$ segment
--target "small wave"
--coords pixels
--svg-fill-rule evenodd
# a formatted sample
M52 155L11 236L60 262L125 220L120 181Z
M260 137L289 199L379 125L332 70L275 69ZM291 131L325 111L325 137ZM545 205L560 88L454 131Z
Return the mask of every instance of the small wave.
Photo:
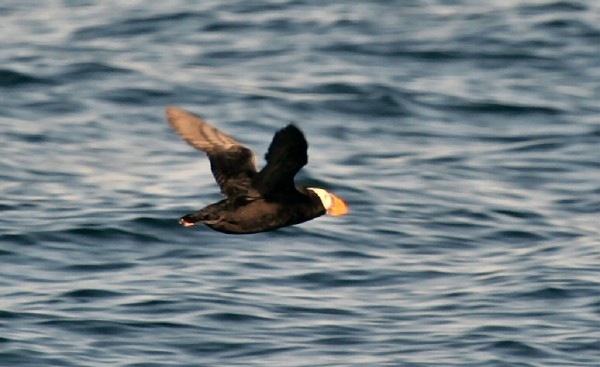
M108 77L114 74L128 74L132 72L131 70L109 65L111 64L96 62L83 62L79 63L74 63L69 65L60 75L60 79L71 80L75 80L96 79L104 74Z
M240 21L231 21L215 20L203 26L202 30L206 32L217 32L238 31L242 31L250 29L255 26L250 22Z
M572 295L567 289L558 287L544 287L528 292L519 294L519 297L527 298L537 300L544 299L549 300L566 299L570 299Z
M136 330L130 324L126 322L102 320L84 319L55 318L53 319L40 322L39 325L57 327L68 331L90 335L99 335L103 336L112 335L130 335Z
M356 116L377 116L381 117L390 116L405 116L410 114L409 108L405 101L406 97L399 90L383 85L375 84L361 85L341 84L343 83L329 84L313 86L308 92L323 94L327 96L320 99L318 103L322 108Z
M523 105L507 103L495 102L475 102L459 103L451 105L447 104L439 107L443 107L444 110L452 110L473 113L471 112L488 113L496 115L500 114L505 115L520 115L537 114L553 116L561 114L563 111L557 108L545 106Z
M23 315L23 314L19 312L15 312L3 310L0 309L0 320L9 320L21 318Z
M154 228L172 228L178 226L176 217L170 218L172 217L153 217L141 216L134 218L131 222L131 224L151 227Z
M560 13L579 12L585 11L589 8L584 2L578 1L551 1L549 2L544 2L537 4L531 4L523 5L518 7L518 11L519 11L525 14L532 15L543 13L555 13L562 14Z
M99 289L79 289L64 293L60 296L68 298L74 298L80 301L84 301L99 298L111 298L116 297L124 295L121 293Z
M35 245L37 242L35 238L28 234L4 234L0 235L0 240L5 243L11 243L19 245L24 245L28 246Z
M324 307L320 307L298 306L287 305L285 306L280 306L275 308L274 311L280 313L284 314L301 315L327 315L331 316L335 315L350 316L355 316L356 312L346 309L342 308Z
M179 315L188 311L186 304L179 299L170 299L166 300L162 299L150 299L131 303L127 303L119 305L119 309L123 309L128 313L151 315L162 315L166 314L171 315Z
M49 79L37 77L33 76L29 74L8 69L0 69L0 88L10 88L29 85L36 84L52 84L52 81Z
M149 104L162 105L166 105L168 101L167 99L171 96L171 92L164 90L145 88L134 88L116 88L101 94L99 98L106 101L122 104L137 105L145 105Z
M375 259L380 257L376 256L360 251L342 250L340 251L336 251L330 252L326 255L341 258L349 258L370 259Z
M67 266L62 269L65 271L70 271L87 273L88 272L92 273L99 272L107 272L126 269L131 268L136 265L132 263L119 262L121 263L111 263L89 264L79 264Z
M169 343L171 347L179 349L187 353L204 357L208 354L235 353L239 353L243 351L262 349L262 344L254 342L230 341L206 341L201 343L196 342L174 343Z
M28 110L32 110L37 112L41 112L52 115L56 114L60 115L65 114L71 114L83 111L85 108L84 103L78 100L70 99L50 99L46 100L28 103L23 104L22 107Z
M79 236L99 239L100 238L108 239L113 238L133 238L139 240L155 240L155 238L145 233L139 233L114 227L96 227L83 226L56 232L54 234L60 235L62 234Z
M100 226L96 227L89 224L77 224L76 226L59 230L35 232L29 234L39 243L63 243L84 245L85 244L95 244L98 240L111 241L126 241L146 243L154 243L161 240L153 235L149 231L124 229L119 227L105 226ZM85 268L86 264L76 264L81 265Z
M379 286L393 284L397 279L397 274L392 275L385 272L379 272L375 273L359 270L353 270L351 271L341 271L323 272L319 271L313 272L309 272L299 275L294 276L288 279L293 282L311 286L312 287L338 287L361 286L365 287L372 286Z
M67 361L66 359L43 357L43 353L39 352L39 348L31 348L23 347L16 349L9 349L0 351L0 362L6 366L53 366L76 367L75 365ZM17 340L13 340L7 339L8 342L14 341L15 342L20 342Z
M55 318L37 323L43 326L49 326L58 327L68 331L91 335L98 335L102 336L113 335L134 335L135 332L144 331L150 329L160 333L160 329L180 329L189 328L189 326L181 323L157 321L131 321L109 320L81 319L62 318Z
M531 231L519 230L502 230L494 231L487 237L492 240L509 241L514 241L518 240L538 242L546 239L546 236L539 233L535 233Z
M101 38L128 37L137 37L141 35L154 33L163 29L173 22L193 21L198 18L204 19L204 15L188 11L184 12L176 12L137 18L132 17L119 22L115 22L106 24L82 27L73 32L71 35L72 40L77 41L88 41Z
M526 210L518 210L500 209L497 209L492 212L505 216L520 219L542 219L543 217L542 215Z
M16 253L11 251L0 249L0 257L5 256L12 256L16 254Z
M528 343L523 342L514 340L502 340L493 343L489 346L484 347L489 348L511 356L518 356L530 358L543 357L547 357L547 353L541 349L535 347Z
M273 49L250 50L225 50L206 52L201 54L197 59L203 61L200 63L192 63L189 65L196 65L200 64L203 65L210 64L211 59L221 62L229 61L236 64L244 61L269 57L273 57L286 54L289 50L281 48L271 48Z
M355 336L335 336L333 337L319 338L314 341L316 344L323 345L340 346L360 344L365 343L365 339L361 337Z
M229 312L219 312L215 313L206 315L207 318L217 321L226 322L250 322L265 321L269 320L269 318L248 314Z
M550 151L559 149L565 146L566 142L562 139L533 139L535 140L528 141L510 146L506 147L505 151L510 152L539 152Z

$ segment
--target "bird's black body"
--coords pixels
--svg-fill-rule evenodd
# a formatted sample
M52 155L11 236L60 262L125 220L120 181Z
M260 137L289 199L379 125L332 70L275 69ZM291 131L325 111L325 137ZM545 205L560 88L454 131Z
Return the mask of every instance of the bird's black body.
M304 222L326 213L318 198L311 198L315 194L309 193L306 200L285 203L268 201L262 198L248 200L242 197L237 199L228 198L212 204L196 212L187 215L182 218L183 221L193 223L200 222L219 232L234 234L247 234L268 231L287 226Z
M301 223L325 214L326 210L318 195L304 187L295 187L294 176L308 162L307 153L308 145L301 131L295 125L288 125L276 133L266 154L267 165L259 172L256 168L254 154L247 148L198 117L178 108L168 107L167 117L170 124L183 139L196 148L206 153L210 161L212 173L226 198L181 218L180 222L186 226L198 223L202 223L219 232L235 234L244 234L268 231L290 225Z

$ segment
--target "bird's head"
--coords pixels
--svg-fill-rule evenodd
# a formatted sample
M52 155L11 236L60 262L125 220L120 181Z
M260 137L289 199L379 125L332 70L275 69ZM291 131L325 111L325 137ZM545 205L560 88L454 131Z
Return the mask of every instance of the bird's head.
M349 210L348 206L344 200L324 189L318 188L313 188L311 187L307 190L311 191L317 195L326 211L326 214L334 216L341 216L347 214Z

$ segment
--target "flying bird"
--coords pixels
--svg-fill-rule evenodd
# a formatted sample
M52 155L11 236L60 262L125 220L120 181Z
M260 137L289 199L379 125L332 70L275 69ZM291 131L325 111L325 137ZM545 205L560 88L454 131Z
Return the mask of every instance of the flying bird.
M206 153L209 159L213 175L225 199L209 205L204 208L186 215L180 219L179 223L186 227L201 223L219 232L231 234L246 234L269 231L307 221L325 214L336 216L344 215L349 211L345 201L325 189L295 185L294 177L308 161L307 150L308 144L301 130L292 123L276 132L265 156L266 164L259 172L256 166L256 158L251 150L197 116L177 107L167 107L166 114L169 123L181 138L197 149Z

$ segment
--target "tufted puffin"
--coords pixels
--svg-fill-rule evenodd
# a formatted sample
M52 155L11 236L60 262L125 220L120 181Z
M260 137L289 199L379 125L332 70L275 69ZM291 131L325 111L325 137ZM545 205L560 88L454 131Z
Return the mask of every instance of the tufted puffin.
M337 216L347 214L348 205L340 198L322 188L296 186L294 182L295 175L308 161L307 150L308 144L303 134L299 128L291 124L276 132L265 156L266 164L262 170L257 171L254 153L249 149L197 116L176 107L168 107L166 111L167 119L176 132L188 143L197 149L206 153L210 162L212 172L225 198L202 209L183 216L178 222L186 227L199 223L204 224L216 231L231 234L246 234L269 231L279 228L304 222L326 214Z

